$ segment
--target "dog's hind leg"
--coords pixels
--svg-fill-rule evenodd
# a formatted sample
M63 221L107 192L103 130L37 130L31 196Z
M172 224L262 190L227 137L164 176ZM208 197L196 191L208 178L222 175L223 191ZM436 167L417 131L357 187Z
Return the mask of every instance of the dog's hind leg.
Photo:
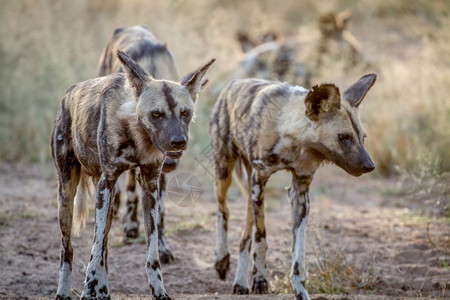
M74 199L76 192L76 188L79 182L80 174L80 168L78 164L75 164L67 169L59 170L58 179L58 217L61 234L61 241L62 245L61 250L59 276L59 281L56 299L66 299L70 298L71 290L71 285L70 280L72 268L73 255L73 251L71 243L71 235L73 216Z
M264 217L264 192L268 177L260 171L253 169L251 177L251 184L252 192L251 196L253 208L254 220L254 227L252 237L252 253L253 259L252 282L252 292L256 294L263 294L268 292L268 281L265 267L266 261L266 254L267 248L266 233Z
M248 277L248 273L251 245L252 241L251 240L253 223L253 213L252 200L250 190L250 176L247 174L251 174L251 167L247 165L242 161L238 161L235 168L238 184L244 197L247 198L247 211L246 224L240 239L239 256L237 269L234 281L233 282L233 294L249 294Z
M137 208L139 200L136 190L136 180L135 169L132 169L126 172L126 193L127 197L126 206L126 213L124 216L124 225L123 229L125 234L125 239L130 238L137 238L139 231L139 222L137 218ZM117 183L116 186L117 189Z
M76 159L68 136L63 134L64 129L58 121L52 134L52 139L51 144L52 148L52 152L57 174L58 218L61 234L61 252L60 257L59 280L57 292L55 299L71 299L71 276L73 256L73 251L71 243L71 236L73 217L74 199L79 181L81 172L79 163Z
M234 165L234 159L230 160L225 157L220 157L216 164L215 189L215 196L218 202L217 221L217 232L218 234L216 248L216 257L215 268L221 280L224 280L229 270L230 260L230 255L228 245L228 225L229 211L227 205L227 192L232 180L232 172Z

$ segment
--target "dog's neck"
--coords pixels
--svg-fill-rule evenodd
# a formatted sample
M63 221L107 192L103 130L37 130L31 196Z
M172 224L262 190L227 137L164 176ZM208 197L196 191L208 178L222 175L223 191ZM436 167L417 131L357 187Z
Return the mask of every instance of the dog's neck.
M315 140L316 133L316 124L307 118L305 114L305 107L304 100L309 90L296 86L291 87L292 91L288 101L282 106L277 122L277 130L280 136L288 136L293 138L293 142L300 144L308 143Z

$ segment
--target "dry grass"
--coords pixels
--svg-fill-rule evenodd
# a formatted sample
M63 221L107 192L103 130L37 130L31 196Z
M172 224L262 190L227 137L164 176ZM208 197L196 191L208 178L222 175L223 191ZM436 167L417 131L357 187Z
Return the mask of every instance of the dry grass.
M310 277L308 285L312 293L347 294L357 291L364 290L374 291L379 280L377 274L377 270L375 266L376 260L374 256L370 261L362 262L356 262L348 258L343 249L331 249L327 250L319 244L319 246L315 251L316 261L315 265L310 271Z
M411 203L418 205L422 211L422 215L441 217L447 218L450 221L450 172L446 172L442 173L437 167L439 161L429 156L422 157L410 171L404 170L400 170L402 176L401 187L397 193L400 197L404 197Z
M199 104L197 121L192 128L191 149L184 160L187 165L195 164L193 158L209 143L205 128L218 91L230 79L230 75L238 66L240 54L238 45L234 40L235 30L242 29L257 35L271 28L290 36L297 36L305 45L300 54L302 60L313 60L318 34L316 20L320 13L351 8L354 16L350 29L361 42L365 58L373 68L369 70L358 68L344 72L342 61L333 58L325 61L326 67L313 82L334 81L344 86L354 81L365 72L378 72L379 78L362 109L362 117L368 132L368 147L374 158L379 172L385 175L394 174L397 167L411 171L421 163L420 157L428 155L436 162L434 166L439 174L450 170L450 135L448 131L450 124L450 38L448 14L450 5L449 1L368 1L337 0L319 4L315 1L283 1L283 6L276 1L180 1L125 1L113 0L43 1L6 1L0 13L2 24L0 28L0 62L3 66L0 72L0 159L5 160L26 160L46 162L51 159L48 144L51 125L63 92L72 84L95 76L99 54L115 27L146 23L156 35L167 42L177 60L182 74L187 73L210 57L217 57L217 63L209 74L210 83Z
M374 257L369 261L357 262L347 257L344 249L331 248L327 248L322 245L320 238L316 237L316 247L314 247L315 263L308 271L309 275L306 284L306 286L310 294L353 294L357 292L365 291L369 293L376 290L376 286L379 281L378 272L376 268L376 258ZM271 292L277 294L291 294L293 291L288 273L280 279L277 275L271 283Z
M407 46L399 55L386 59L381 79L382 87L378 86L376 90L376 100L381 102L375 107L373 103L368 105L370 111L378 111L378 113L369 115L368 120L371 135L369 145L380 169L385 173L391 173L396 165L410 170L417 166L423 157L430 156L437 161L436 167L441 171L450 171L450 162L448 154L450 147L450 142L448 130L450 126L450 104L447 87L450 86L450 78L448 72L450 63L449 44L443 41L449 41L449 32L445 29L449 24L448 20L439 27L425 25L414 32L413 36L407 38L416 40L409 50ZM413 23L410 19L406 25Z

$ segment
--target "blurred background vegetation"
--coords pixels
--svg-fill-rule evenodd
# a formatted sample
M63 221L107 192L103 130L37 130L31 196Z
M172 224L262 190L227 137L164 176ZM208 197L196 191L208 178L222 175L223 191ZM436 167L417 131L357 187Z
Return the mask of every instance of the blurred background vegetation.
M297 39L303 43L301 49L302 59L313 60L319 37L318 18L323 13L350 9L353 13L349 29L361 44L361 54L371 67L347 69L340 67L340 61L333 59L325 61L324 68L310 83L334 82L344 88L366 73L376 72L379 79L363 104L361 117L368 133L367 146L376 163L378 174L386 176L398 173L416 174L420 181L426 181L427 176L438 176L450 170L450 29L450 0L363 0L359 1L343 0L324 1L304 0L287 0L283 1L259 0L238 1L234 0L160 1L81 0L73 1L41 0L31 1L3 1L0 13L1 24L0 29L0 161L24 161L45 163L50 161L49 141L50 129L65 90L73 84L96 76L98 60L101 52L116 27L140 24L146 24L157 37L166 42L177 60L181 74L186 74L211 57L215 57L217 61L208 75L210 81L197 106L197 118L192 130L190 149L183 160L187 166L197 165L200 154L209 142L206 130L211 108L216 101L217 91L230 80L243 55L235 38L238 29L256 37L269 30L274 30L287 38Z

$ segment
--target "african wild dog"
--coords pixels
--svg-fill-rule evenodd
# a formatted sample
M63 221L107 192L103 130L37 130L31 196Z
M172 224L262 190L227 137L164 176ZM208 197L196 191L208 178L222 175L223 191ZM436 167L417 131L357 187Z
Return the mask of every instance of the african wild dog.
M347 63L346 70L354 67L359 63L363 63L367 68L371 65L363 61L363 58L360 45L356 37L349 31L348 27L352 15L351 11L347 9L339 13L333 12L326 13L319 17L318 26L321 34L316 53L317 53L316 64L314 68L318 70L322 68L324 57L328 54L330 54L330 43L335 42L341 44L337 55L346 54Z
M297 53L300 47L300 43L295 39L280 39L276 33L269 32L261 36L261 43L255 42L247 33L239 32L235 35L242 51L246 55L242 58L241 65L234 74L234 78L254 77L273 80L299 80L305 76L306 68L304 64L297 62Z
M236 34L236 38L238 41L240 45L242 52L247 52L261 44L272 42L279 40L279 35L277 32L273 31L269 31L261 35L258 40L255 40L246 33L242 31L238 31Z
M155 38L145 25L139 26L115 28L112 38L108 43L101 56L98 69L98 76L104 76L109 74L123 71L119 60L115 54L120 49L126 53L150 75L154 78L175 81L179 80L178 68L172 55L165 45ZM160 177L159 188L160 217L158 219L158 227L159 249L160 259L162 263L167 263L173 260L173 256L169 249L164 238L165 194L165 173L173 170L176 168L178 160L174 159L166 158L163 167ZM138 199L136 191L135 169L126 172L127 209L124 218L124 231L126 238L135 238L138 236L139 224L137 217L137 213ZM118 212L120 204L120 198L121 192L119 184L116 184L114 207L114 215Z
M234 168L241 188L248 201L246 225L240 240L240 254L235 278L233 284L233 293L244 294L249 293L248 274L248 267L251 249L253 261L252 290L255 293L268 293L268 279L265 267L265 259L267 247L264 217L264 191L266 182L273 173L280 170L289 170L292 174L292 185L287 196L291 204L293 229L293 248L291 272L291 280L297 299L310 299L305 286L305 239L309 208L309 187L316 169L324 162L334 163L352 175L359 176L374 169L374 165L363 145L365 136L358 117L358 107L366 94L376 80L376 75L368 73L344 92L342 101L339 88L332 84L316 85L310 90L284 83L254 79L234 80L223 90L213 110L210 131L215 162L215 196L218 202L218 216L217 227L218 233L215 268L221 279L225 278L229 269L230 261L227 238L227 233L229 214L226 202L227 192L232 180L232 173Z
M194 112L194 104L202 85L202 78L214 60L186 76L181 83L167 80L155 80L121 50L117 52L125 73L118 73L86 81L72 86L66 93L62 100L51 135L51 150L57 173L58 185L58 216L62 238L61 259L59 273L59 282L56 299L70 299L71 293L70 277L72 268L73 252L71 244L71 231L73 218L75 225L83 221L84 213L73 216L74 201L80 205L86 207L87 188L91 182L97 183L97 189L95 209L95 233L82 299L110 299L107 277L107 243L113 215L112 202L114 195L114 187L118 177L125 171L136 168L138 180L142 189L142 202L148 253L146 268L150 289L155 299L170 299L165 290L161 272L158 248L158 226L157 221L159 213L158 182L164 158L179 159L187 147L189 125Z
M245 54L241 61L241 65L234 74L234 78L241 78L254 77L271 80L287 81L309 87L311 80L318 76L324 68L324 60L328 55L334 60L344 61L346 70L360 65L364 68L370 67L369 63L364 60L359 42L355 36L348 29L351 16L350 10L346 10L339 13L331 11L318 17L318 28L320 32L320 37L317 43L311 44L301 36L284 37L269 31L258 40L243 32L237 32L236 38L243 53ZM333 45L337 46L338 51L333 51Z

